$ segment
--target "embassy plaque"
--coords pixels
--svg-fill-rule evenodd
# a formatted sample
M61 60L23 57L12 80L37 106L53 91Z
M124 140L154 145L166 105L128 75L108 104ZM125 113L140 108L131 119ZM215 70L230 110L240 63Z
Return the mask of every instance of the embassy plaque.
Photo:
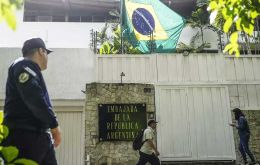
M132 141L140 131L142 129L146 128L146 104L142 103L144 104L100 104L98 105L99 117L99 140L102 141Z

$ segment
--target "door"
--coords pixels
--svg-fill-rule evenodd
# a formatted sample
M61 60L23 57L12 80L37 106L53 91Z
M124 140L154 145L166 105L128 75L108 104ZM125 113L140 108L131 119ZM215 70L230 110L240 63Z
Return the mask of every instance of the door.
M161 152L161 159L164 160L174 161L185 160L235 160L235 150L232 128L227 125L231 120L231 113L229 109L229 102L227 88L222 86L216 86L212 87L208 86L196 87L187 87L165 86L156 86L156 116L159 121L158 126L158 147Z

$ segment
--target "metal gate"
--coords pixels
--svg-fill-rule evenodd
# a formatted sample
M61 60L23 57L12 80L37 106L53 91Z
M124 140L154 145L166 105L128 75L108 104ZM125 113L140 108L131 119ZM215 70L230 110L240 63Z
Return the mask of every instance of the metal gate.
M231 116L227 87L219 86L174 86L156 86L156 114L158 122L157 144L163 161L202 160L235 160L235 151L233 134L233 130L228 124L231 120Z

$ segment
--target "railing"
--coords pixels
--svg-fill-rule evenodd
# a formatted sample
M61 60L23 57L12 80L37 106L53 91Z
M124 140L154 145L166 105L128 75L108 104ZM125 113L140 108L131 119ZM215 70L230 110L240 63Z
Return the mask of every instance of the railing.
M248 35L243 32L240 33L239 36L240 51L241 55L259 55L260 53L260 19L256 19L255 21L255 25L253 35L251 36ZM224 48L224 47L227 43L228 40L229 42L230 34L232 33L226 34L221 33L223 32L218 32L219 40L218 38L219 43L219 47L222 51ZM233 29L234 31L234 28Z

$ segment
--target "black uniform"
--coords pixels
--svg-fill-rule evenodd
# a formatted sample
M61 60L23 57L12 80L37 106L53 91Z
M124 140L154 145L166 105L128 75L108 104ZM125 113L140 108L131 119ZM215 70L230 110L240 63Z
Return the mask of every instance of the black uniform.
M48 129L56 128L58 124L56 117L52 109L52 107L46 87L40 68L37 64L30 60L22 58L18 58L10 67L8 73L8 77L6 87L6 95L4 109L4 119L3 123L8 127L10 132L8 138L2 144L6 146L13 145L19 149L19 157L22 158L32 159L41 165L56 165L57 163L55 156L54 149Z

